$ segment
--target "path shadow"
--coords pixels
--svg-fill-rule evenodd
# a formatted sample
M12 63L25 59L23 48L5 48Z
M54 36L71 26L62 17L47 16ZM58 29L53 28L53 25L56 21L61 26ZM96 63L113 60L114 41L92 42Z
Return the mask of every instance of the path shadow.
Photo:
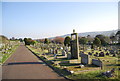
M6 64L9 65L14 65L27 64L45 64L42 62L13 62L11 63Z

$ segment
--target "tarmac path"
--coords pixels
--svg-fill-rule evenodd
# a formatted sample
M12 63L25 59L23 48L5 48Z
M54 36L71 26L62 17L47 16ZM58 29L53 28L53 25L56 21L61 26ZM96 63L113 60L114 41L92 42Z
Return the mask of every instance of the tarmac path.
M33 56L32 52L27 49L24 45L20 45L13 54L2 66L2 79L64 79L64 77L59 76L59 75L52 70L52 69L47 66L40 60L34 55Z

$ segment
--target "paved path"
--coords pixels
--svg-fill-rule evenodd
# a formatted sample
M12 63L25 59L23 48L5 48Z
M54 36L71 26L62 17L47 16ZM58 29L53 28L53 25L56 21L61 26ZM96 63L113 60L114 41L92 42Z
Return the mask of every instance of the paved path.
M47 66L35 56L23 45L20 45L11 57L3 64L2 69L3 73L2 74L2 78L5 79L64 79L64 78L60 76L56 73L50 68Z

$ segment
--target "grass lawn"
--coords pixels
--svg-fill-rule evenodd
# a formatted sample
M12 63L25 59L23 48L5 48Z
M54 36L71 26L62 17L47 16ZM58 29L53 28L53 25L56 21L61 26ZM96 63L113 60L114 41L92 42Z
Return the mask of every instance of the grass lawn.
M68 75L69 78L74 80L81 79L108 79L106 80L111 79L120 79L120 78L116 77L116 76L109 78L105 76L102 76L101 73L106 71L102 70L102 71L99 70L95 71L84 72L77 74ZM116 74L114 75L119 75L117 74Z

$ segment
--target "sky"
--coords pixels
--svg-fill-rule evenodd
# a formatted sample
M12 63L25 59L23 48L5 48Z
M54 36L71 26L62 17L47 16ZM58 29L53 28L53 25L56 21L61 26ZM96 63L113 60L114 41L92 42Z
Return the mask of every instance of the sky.
M118 2L2 2L2 34L8 37L9 38L13 37L17 38L21 38L28 37L36 39L41 38L53 37L67 34L72 33L74 28L78 33L86 32L101 31L115 30L118 29ZM1 6L1 2L0 4Z

